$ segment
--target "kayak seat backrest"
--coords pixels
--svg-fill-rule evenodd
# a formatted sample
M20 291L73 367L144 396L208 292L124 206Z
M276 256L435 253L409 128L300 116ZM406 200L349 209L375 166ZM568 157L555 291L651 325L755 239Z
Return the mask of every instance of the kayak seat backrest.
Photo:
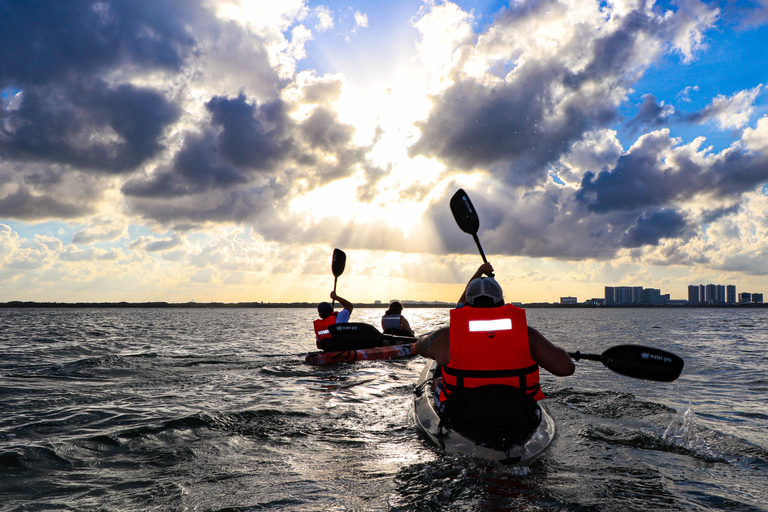
M506 450L515 445L523 444L538 426L541 420L540 412L534 400L519 389L512 386L496 385L489 385L473 388L462 388L451 393L446 402L443 413L445 425L480 445L499 450Z

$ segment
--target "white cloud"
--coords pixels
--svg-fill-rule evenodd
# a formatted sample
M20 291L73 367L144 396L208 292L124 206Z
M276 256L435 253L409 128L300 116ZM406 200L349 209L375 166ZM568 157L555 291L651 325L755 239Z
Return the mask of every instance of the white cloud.
M361 27L368 27L369 25L368 18L367 14L357 11L354 13L355 23L356 21L356 26Z
M757 151L765 153L768 153L768 117L763 117L758 120L755 128L749 128L745 129L742 138L746 148L752 151Z
M730 97L726 97L722 95L715 97L712 102L702 114L702 118L706 119L710 118L715 119L722 129L738 129L744 127L749 121L750 117L754 111L754 103L756 98L763 89L762 84L752 89L741 91Z
M319 32L324 32L329 30L333 28L335 24L333 16L333 12L326 6L320 6L316 7L314 13L317 19L315 27Z

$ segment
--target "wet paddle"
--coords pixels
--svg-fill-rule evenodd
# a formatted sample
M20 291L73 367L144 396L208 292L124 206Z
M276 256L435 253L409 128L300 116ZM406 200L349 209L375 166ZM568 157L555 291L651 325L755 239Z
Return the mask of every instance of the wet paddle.
M484 262L488 262L482 248L477 234L479 227L479 218L475 209L471 201L466 193L463 189L459 189L452 197L450 201L450 207L456 222L462 231L472 235L482 258Z
M583 354L578 351L574 353L569 353L570 357L576 361L583 359L598 361L615 372L630 377L654 381L669 382L676 380L681 373L684 365L683 359L671 353L658 349L636 345L620 345L610 348L601 354Z
M341 249L335 248L333 253L332 260L332 272L334 276L334 287L333 291L336 292L336 286L338 277L342 274L345 268L346 260L346 254ZM335 300L332 301L332 306L336 305L335 304Z

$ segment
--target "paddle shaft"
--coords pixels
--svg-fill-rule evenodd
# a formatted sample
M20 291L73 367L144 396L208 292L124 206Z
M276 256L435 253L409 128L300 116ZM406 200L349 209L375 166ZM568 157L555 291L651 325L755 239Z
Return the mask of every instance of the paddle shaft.
M488 263L486 257L482 248L478 237L476 233L472 235L479 251L484 263ZM493 275L490 276L493 277Z
M602 361L602 355L594 354L583 354L579 351L574 353L570 352L568 354L573 360L578 361L582 359L589 360L598 361Z

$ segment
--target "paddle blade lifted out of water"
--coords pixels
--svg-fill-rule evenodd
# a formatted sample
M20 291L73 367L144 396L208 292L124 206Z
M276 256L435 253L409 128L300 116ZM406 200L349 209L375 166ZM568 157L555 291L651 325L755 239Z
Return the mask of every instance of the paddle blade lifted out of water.
M346 256L345 252L340 249L336 248L333 253L332 260L332 271L333 275L337 278L344 272L345 268L346 260Z
M672 353L657 349L638 345L620 345L608 349L600 355L590 354L583 354L579 352L568 354L576 361L583 359L598 361L602 362L605 366L617 373L634 378L665 382L675 381L681 373L684 365L684 360Z

